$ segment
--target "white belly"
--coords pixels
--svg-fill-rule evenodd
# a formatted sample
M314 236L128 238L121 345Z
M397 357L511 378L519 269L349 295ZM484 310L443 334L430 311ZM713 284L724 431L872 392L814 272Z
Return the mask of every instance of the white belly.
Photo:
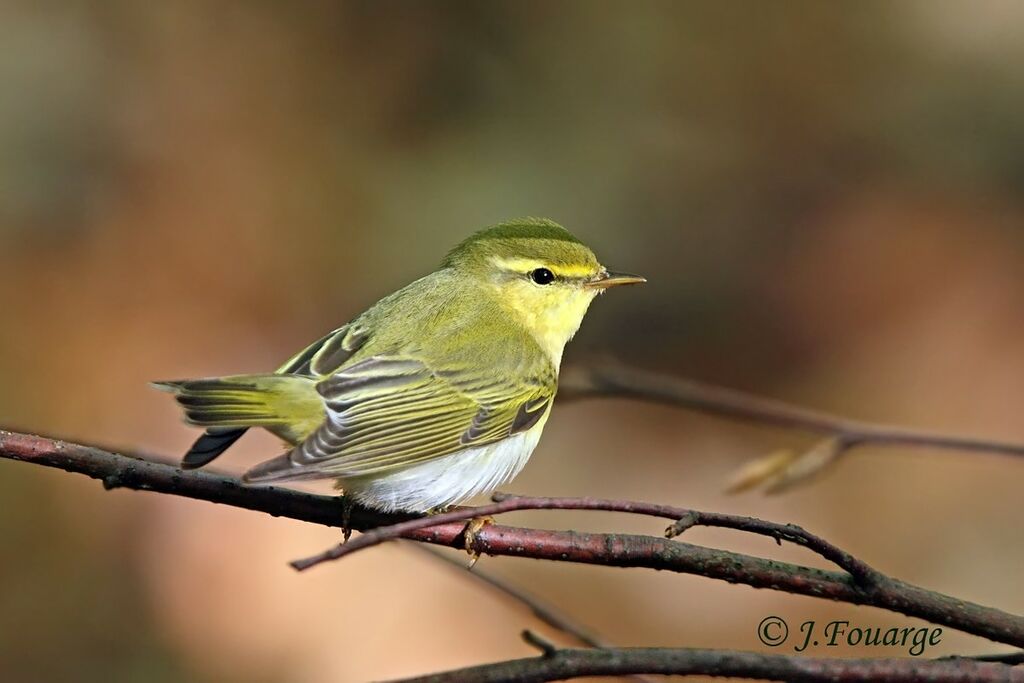
M529 430L487 446L468 449L376 478L346 479L338 483L346 495L352 495L361 505L387 512L398 511L424 512L465 502L475 496L491 492L512 479L522 470L537 444L543 427L543 422Z

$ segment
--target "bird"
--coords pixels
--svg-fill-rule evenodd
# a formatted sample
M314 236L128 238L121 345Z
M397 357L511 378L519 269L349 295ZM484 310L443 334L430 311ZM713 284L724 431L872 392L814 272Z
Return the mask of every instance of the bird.
M188 424L206 429L182 459L183 469L199 468L213 461L252 427L262 427L284 440L287 451L246 471L241 480L248 485L332 478L341 494L360 506L384 512L435 513L492 492L518 475L538 444L555 398L564 348L577 331L593 299L611 287L646 282L642 276L608 271L591 250L562 226L548 219L523 218L507 221L476 232L452 249L436 270L378 301L362 314L315 341L272 373L154 382L155 387L173 394Z

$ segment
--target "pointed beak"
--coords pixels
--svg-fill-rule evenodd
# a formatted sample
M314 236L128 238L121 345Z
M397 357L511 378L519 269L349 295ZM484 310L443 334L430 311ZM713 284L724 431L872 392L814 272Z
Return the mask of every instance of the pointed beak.
M596 276L596 277L585 284L586 288L601 289L601 290L620 285L638 284L647 282L646 278L641 276L627 273L603 271Z

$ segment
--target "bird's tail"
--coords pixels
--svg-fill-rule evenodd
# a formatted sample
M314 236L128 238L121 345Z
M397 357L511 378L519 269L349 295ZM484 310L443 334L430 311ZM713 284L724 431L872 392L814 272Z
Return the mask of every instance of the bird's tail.
M296 375L267 374L263 375L243 375L189 380L154 382L153 387L172 393L185 412L185 419L189 424L207 428L206 433L198 439L183 459L182 466L189 469L199 467L211 461L243 435L248 427L259 426L264 427L293 444L302 440L318 427L324 416L324 406L313 378Z

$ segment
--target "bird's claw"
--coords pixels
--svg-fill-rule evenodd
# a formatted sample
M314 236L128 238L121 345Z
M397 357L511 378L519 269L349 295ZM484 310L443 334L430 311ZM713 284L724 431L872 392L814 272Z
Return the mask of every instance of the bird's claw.
M484 527L495 522L494 518L490 516L474 517L467 523L463 533L464 543L464 547L470 557L468 569L472 569L478 560L480 555L479 551L475 549L477 535Z
M351 515L354 504L351 498L343 494L341 495L342 511L342 515L341 522L343 534L343 542L347 542L352 534L351 521Z

